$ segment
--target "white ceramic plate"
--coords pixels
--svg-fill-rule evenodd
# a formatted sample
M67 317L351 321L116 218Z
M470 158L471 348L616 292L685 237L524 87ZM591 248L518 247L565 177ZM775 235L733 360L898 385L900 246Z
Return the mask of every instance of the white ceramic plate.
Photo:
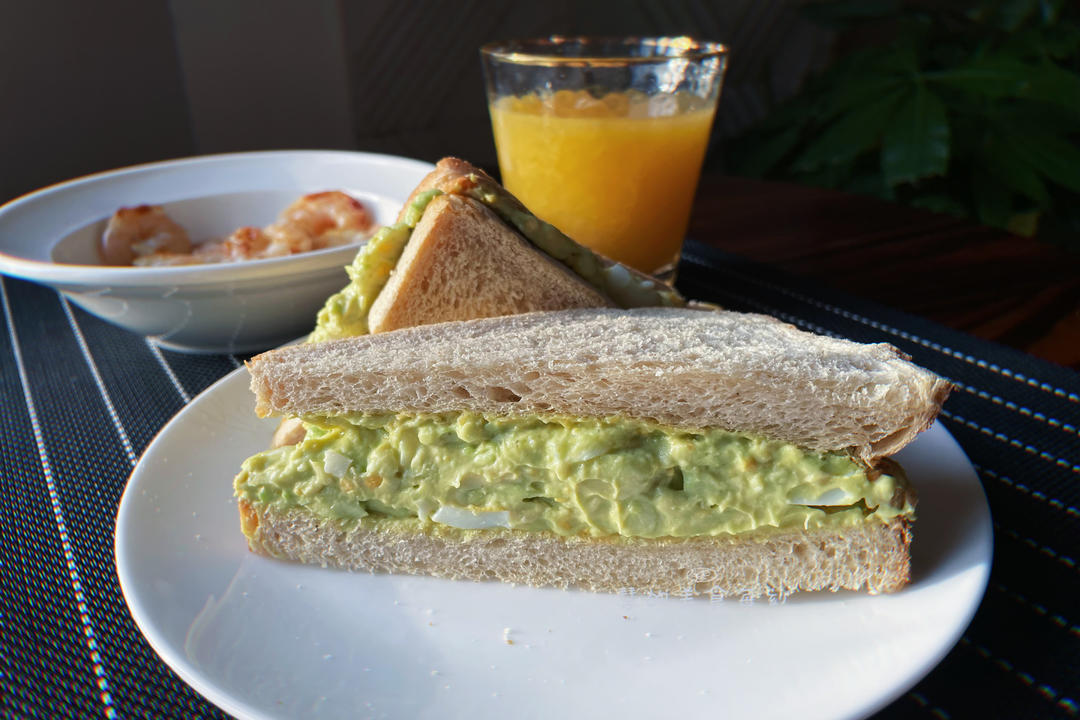
M900 695L934 667L957 641L976 610L987 583L991 559L991 523L987 504L973 469L957 444L939 424L924 434L899 456L921 494L913 554L913 584L898 594L874 597L852 593L808 593L780 603L610 595L416 577L354 574L269 560L249 554L240 530L230 481L245 457L266 447L276 421L255 418L246 370L239 370L213 386L170 422L149 447L134 472L121 503L115 534L119 578L133 616L155 650L185 681L229 713L242 718L339 717L416 718L672 717L849 718L869 715Z

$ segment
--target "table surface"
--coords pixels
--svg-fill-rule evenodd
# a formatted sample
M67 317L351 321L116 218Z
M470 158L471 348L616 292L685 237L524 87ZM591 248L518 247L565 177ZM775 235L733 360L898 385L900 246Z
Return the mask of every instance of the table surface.
M692 216L690 236L731 252L940 323L1080 371L1080 255L1033 239L1016 236L967 221L878 200L823 189L713 175L703 177Z
M1077 363L1071 338L1078 276L1072 259L966 223L833 193L721 178L705 178L695 212L692 236L679 271L679 285L688 296L747 311L768 312L809 330L866 342L889 342L957 385L939 419L973 461L994 519L994 565L987 593L971 625L939 667L878 714L880 718L1077 717L1080 698L1080 509L1080 374L1063 366ZM219 712L159 661L128 614L116 577L112 539L118 502L137 459L169 418L244 359L231 355L196 356L172 352L93 317L48 288L0 276L0 494L0 677L0 717L219 717ZM1061 363L1056 365L1014 349L1027 348Z

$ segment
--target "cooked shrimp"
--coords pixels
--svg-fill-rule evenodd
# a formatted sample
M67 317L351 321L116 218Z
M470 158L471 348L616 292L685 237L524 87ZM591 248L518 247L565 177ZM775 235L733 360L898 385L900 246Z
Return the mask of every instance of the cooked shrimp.
M284 210L273 227L282 228L289 227L297 236L304 235L316 239L324 236L328 233L368 231L374 222L372 215L365 206L355 199L340 191L326 191L305 195Z
M264 231L266 242L259 250L257 257L276 257L306 252L355 242L368 234L374 222L372 215L365 206L347 194L337 191L324 191L303 196L283 211L276 222L266 227Z
M246 226L238 229L221 243L213 243L221 247L222 259L228 261L246 260L261 257L270 243L270 239L262 229L250 226Z
M327 246L317 244L314 237L291 225L272 225L265 228L269 243L259 257L277 257L306 252Z
M192 247L186 232L157 206L143 206L121 209L114 214L102 239L102 258L108 264L159 266L228 262L284 256L356 242L366 237L374 224L374 218L365 206L347 194L337 191L326 191L303 196L283 211L276 222L264 228L242 226L223 240L209 241Z
M132 265L135 258L161 253L177 254L190 253L192 246L186 231L168 216L160 206L141 205L136 207L122 208L116 211L110 219L102 239L100 250L103 261L109 265Z

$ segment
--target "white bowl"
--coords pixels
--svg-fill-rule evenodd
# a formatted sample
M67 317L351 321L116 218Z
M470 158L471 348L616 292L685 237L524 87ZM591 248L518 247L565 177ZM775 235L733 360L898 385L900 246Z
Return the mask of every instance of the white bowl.
M41 189L0 206L0 272L51 286L91 313L173 349L196 352L249 352L271 347L310 331L325 299L348 283L345 269L358 250L357 244L279 258L222 264L167 267L114 267L99 265L96 247L109 216L120 207L158 203L197 240L225 236L242 225L266 225L302 194L324 190L343 190L373 209L378 225L392 222L406 197L433 166L416 160L368 153L325 151L276 151L208 156L149 164L92 175Z

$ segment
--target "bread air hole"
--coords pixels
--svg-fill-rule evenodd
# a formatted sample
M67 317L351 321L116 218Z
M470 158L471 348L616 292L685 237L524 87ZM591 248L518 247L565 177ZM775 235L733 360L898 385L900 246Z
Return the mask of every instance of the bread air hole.
M506 387L492 386L486 389L487 399L498 402L517 402L521 400L521 397Z

